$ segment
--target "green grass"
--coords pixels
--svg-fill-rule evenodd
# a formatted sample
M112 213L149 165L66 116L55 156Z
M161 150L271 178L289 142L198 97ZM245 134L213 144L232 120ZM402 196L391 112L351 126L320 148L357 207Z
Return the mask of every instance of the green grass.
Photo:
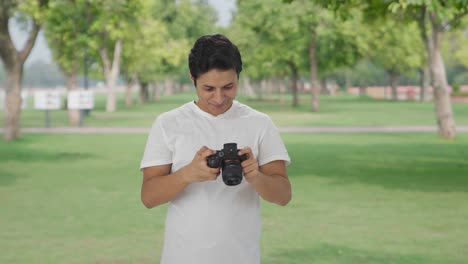
M445 141L430 133L390 134L282 134L294 163L288 168L293 188L293 200L285 208L262 202L263 228L262 247L262 263L344 263L462 264L468 261L468 165L468 135L460 134L456 141ZM138 167L147 135L24 135L19 142L0 142L0 249L0 263L158 263L162 242L165 206L148 210L142 206L139 195L141 178Z
M334 97L321 96L321 110L317 113L310 112L310 94L302 94L299 106L295 108L291 106L291 95L286 96L283 102L279 101L279 96L275 96L270 100L255 100L242 96L238 97L239 101L247 104L262 112L269 114L278 126L388 126L411 125L436 125L433 103L429 102L397 102L356 97L347 95ZM118 111L114 113L105 113L105 97L101 95L96 96L96 107L84 121L84 126L105 127L150 127L156 116L162 112L167 111L196 98L195 93L185 93L177 95L162 97L159 102L142 105L136 105L131 108L126 108L124 104L124 95L119 93ZM29 108L22 111L21 122L21 127L43 127L45 123L45 112ZM458 125L468 125L468 105L464 103L453 103L455 120ZM60 127L67 126L67 113L63 110L50 112L52 127Z

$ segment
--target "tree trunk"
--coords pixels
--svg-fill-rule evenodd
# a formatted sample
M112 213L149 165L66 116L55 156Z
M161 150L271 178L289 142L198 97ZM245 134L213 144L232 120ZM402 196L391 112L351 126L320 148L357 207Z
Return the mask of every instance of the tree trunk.
M171 79L166 79L164 82L164 95L168 96L173 94L174 86L174 81Z
M126 107L129 108L133 106L133 91L135 86L137 86L138 82L139 82L137 74L133 74L131 78L128 78L126 87L125 102Z
M359 87L359 93L360 97L366 97L367 93L367 85L361 84Z
M4 132L4 139L8 141L19 138L20 134L20 117L22 100L21 95L22 65L16 65L10 69L6 69L7 76L6 77L6 89L4 111L4 120L3 124Z
M452 106L446 76L445 67L441 52L441 47L443 35L443 30L436 18L432 15L431 19L432 29L432 35L431 39L433 48L430 56L431 60L430 66L432 78L432 84L434 91L434 101L439 135L448 139L453 139L456 135L456 128L452 110Z
M153 101L156 102L160 100L161 94L161 88L159 83L158 82L154 82L152 83L153 93Z
M297 86L298 78L298 70L294 62L290 62L289 64L291 69L291 89L293 93L293 97L292 106L294 107L298 106L299 102L298 97L298 84Z
M318 67L317 69L318 62L316 56L316 45L315 40L312 40L309 47L309 51L310 71L311 93L312 94L311 109L314 112L318 112L320 108L320 86L318 80Z
M255 93L250 81L250 80L246 75L244 78L243 76L243 81L244 85L243 86L245 90L245 94L250 97L255 97Z
M115 80L111 77L107 77L106 80L108 91L106 103L106 112L115 112L116 110L117 96L116 98L115 84L116 84Z
M260 85L261 94L265 94L267 99L268 99L268 94L266 93L267 87L267 81L264 79L262 79Z
M112 64L110 61L105 48L100 48L99 51L101 58L103 62L106 81L108 92L107 100L106 105L106 112L116 112L116 105L117 101L115 88L120 68L120 63L121 51L122 47L121 40L117 40L114 47L114 52Z
M390 83L392 92L392 100L397 101L398 99L398 84L399 76L397 73L390 71L389 74Z
M285 101L286 87L283 81L283 80L280 79L279 82L279 88L280 98L280 102L284 102Z
M3 63L6 73L5 101L3 115L3 119L4 139L8 141L19 138L20 134L20 124L21 105L22 101L21 96L21 85L23 70L23 66L25 61L29 55L35 43L38 33L40 29L40 25L33 20L33 26L23 47L20 51L17 50L11 38L8 25L13 6L13 1L7 1L1 5L3 10L0 11L0 57Z
M320 81L320 86L321 86L320 90L321 94L325 95L329 95L329 91L327 85L327 79L325 78L321 78Z
M423 101L428 101L430 98L429 99L430 80L431 82L430 75L430 69L427 65L420 68L419 67L420 75L420 100Z
M139 102L142 104L146 104L148 102L149 98L149 86L147 82L141 82L140 85L140 97Z
M175 93L177 94L181 93L182 89L182 84L180 82L176 81L174 83Z
M428 94L429 92L429 88L431 80L431 74L430 65L432 60L431 58L433 51L433 44L430 39L428 35L427 24L427 11L425 6L423 6L420 11L418 19L418 25L421 37L426 48L426 56L425 56L421 71L421 82L420 101L427 101L429 98Z
M348 91L348 88L350 88L352 84L351 75L351 73L349 69L346 69L345 72L345 81L344 86L345 84L344 90L347 91Z
M78 80L77 79L77 71L73 71L71 72L67 72L65 73L66 83L67 92L69 92L77 89ZM68 109L68 122L70 126L79 126L80 124L80 110L78 109Z
M274 83L272 79L270 79L272 78L268 79L266 85L267 93L267 97L268 99L272 99L273 92L274 88Z

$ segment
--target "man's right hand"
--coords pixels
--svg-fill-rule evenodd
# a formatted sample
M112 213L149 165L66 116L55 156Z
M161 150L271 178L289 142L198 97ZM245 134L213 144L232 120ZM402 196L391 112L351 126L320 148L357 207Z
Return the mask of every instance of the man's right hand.
M220 168L212 168L208 167L207 162L207 157L211 155L216 153L216 151L212 150L205 146L203 146L195 155L191 163L182 168L183 172L183 178L187 183L200 182L214 180L218 177L220 172Z

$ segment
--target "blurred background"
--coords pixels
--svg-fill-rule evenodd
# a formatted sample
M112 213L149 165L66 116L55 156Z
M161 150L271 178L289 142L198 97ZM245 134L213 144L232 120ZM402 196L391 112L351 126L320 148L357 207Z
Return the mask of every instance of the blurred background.
M224 33L238 45L243 54L244 68L240 81L242 95L263 100L277 93L283 100L285 95L291 95L291 105L298 106L300 99L309 98L311 112L320 112L320 96L357 95L381 100L434 102L436 122L441 137L452 138L456 135L452 102L467 101L468 86L467 3L461 0L448 4L443 1L354 1L350 0L336 1L305 0L285 1L123 1L86 0L74 1L3 1L2 62L0 81L3 85L2 106L11 109L3 114L5 138L16 139L21 115L20 103L22 94L23 108L27 107L27 95L31 101L36 90L54 90L62 95L77 89L89 89L106 97L106 113L122 110L117 107L118 95L125 94L125 107L130 109L133 105L157 102L161 96L193 91L187 68L187 55L193 42L203 34ZM79 122L78 113L70 108L68 125L76 127Z

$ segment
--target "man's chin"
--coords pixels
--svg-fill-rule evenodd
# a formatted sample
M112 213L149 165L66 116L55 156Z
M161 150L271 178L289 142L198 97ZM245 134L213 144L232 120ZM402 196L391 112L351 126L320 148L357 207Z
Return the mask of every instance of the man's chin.
M212 105L211 110L214 115L218 115L222 114L228 110L226 106L224 105L219 107L213 106Z

